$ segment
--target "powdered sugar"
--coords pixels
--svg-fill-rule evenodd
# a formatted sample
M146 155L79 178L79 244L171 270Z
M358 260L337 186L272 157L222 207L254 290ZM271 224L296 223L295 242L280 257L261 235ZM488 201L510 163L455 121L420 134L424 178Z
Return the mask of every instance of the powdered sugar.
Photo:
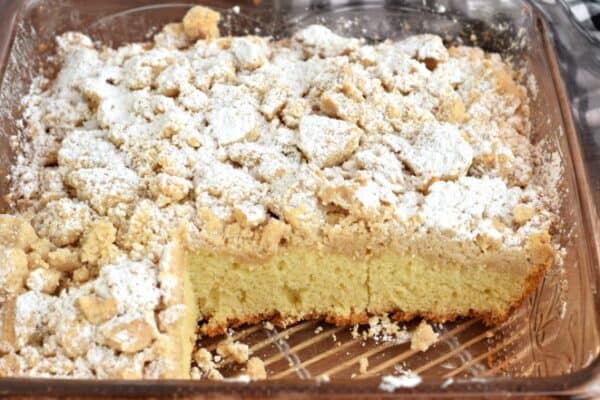
M402 371L400 375L387 375L383 377L379 388L384 391L393 392L397 389L404 388L413 388L417 386L422 382L422 378L417 374L411 371Z

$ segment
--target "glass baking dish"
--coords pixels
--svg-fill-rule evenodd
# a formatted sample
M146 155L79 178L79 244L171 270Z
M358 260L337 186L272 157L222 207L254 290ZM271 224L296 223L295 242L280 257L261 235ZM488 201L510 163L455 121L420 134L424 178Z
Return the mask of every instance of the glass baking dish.
M536 78L539 94L532 103L535 142L545 141L561 155L564 167L562 217L566 225L561 239L566 251L564 268L552 270L532 297L505 324L491 329L468 319L435 327L440 334L439 343L425 353L411 351L409 344L378 343L353 339L349 328L339 328L316 322L302 322L286 329L269 330L259 325L238 330L233 334L266 362L269 380L250 384L209 381L73 381L14 378L0 379L0 393L17 397L50 396L102 397L106 396L201 397L287 398L291 396L333 398L402 396L429 397L459 397L484 395L541 396L600 396L600 346L599 241L594 193L590 188L575 125L552 42L551 23L572 29L564 7L553 2L464 0L430 1L255 1L256 4L211 0L200 2L223 12L221 33L237 35L252 33L283 38L303 26L321 22L341 34L363 36L368 40L397 39L412 33L439 33L446 41L473 44L511 57ZM6 177L13 159L8 142L18 129L19 103L36 74L52 75L53 36L64 31L79 30L110 46L148 39L162 24L179 20L191 4L155 0L103 1L65 0L31 1L0 1L0 178ZM417 372L424 381L414 388L398 388L394 394L380 390L382 377L393 373L397 366ZM369 360L368 373L358 376L360 358ZM1 179L0 195L7 193L7 183ZM233 367L224 374L232 376L239 372ZM214 347L215 340L202 343ZM0 201L0 209L8 207ZM324 330L316 334L318 325Z

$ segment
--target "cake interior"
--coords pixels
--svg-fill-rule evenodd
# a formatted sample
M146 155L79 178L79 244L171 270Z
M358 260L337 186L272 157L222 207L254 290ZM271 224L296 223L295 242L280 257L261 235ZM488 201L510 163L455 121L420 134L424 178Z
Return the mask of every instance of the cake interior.
M185 378L189 376L190 366L190 359L193 352L196 340L196 331L198 320L201 316L197 303L197 298L195 294L194 285L191 279L193 275L189 273L184 273L184 283L183 288L186 311L183 315L181 324L177 326L178 332L178 338L177 342L181 344L180 371L179 376Z
M279 253L266 260L241 262L230 256L203 251L189 252L184 259L192 285L197 305L206 322L201 329L204 334L212 335L222 333L227 327L273 318L282 322L308 318L322 318L335 324L351 324L365 322L369 316L393 311L398 319L408 319L419 314L441 322L458 316L475 315L488 322L500 321L520 301L534 277L538 275L538 268L533 265L521 273L506 269L488 267L484 265L466 266L450 261L442 263L413 254L400 254L390 250L366 259L354 259L349 256L311 249L295 248Z

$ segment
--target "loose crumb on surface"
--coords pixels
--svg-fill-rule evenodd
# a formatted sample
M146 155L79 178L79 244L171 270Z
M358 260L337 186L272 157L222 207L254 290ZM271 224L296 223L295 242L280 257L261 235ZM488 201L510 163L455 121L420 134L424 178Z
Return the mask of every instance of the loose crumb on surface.
M404 343L410 341L411 335L404 326L402 327L397 323L393 321L387 315L381 317L377 316L371 317L368 322L369 324L369 328L367 332L368 337L373 339L378 342L387 342Z
M263 327L268 330L270 331L274 330L274 326L270 321L266 321L265 323L264 321Z
M367 371L369 364L368 358L366 357L362 357L359 361L359 371L361 374L365 374Z
M223 357L232 359L237 363L242 364L247 362L249 357L249 346L246 344L240 343L236 341L231 341L231 339L227 339L220 342L217 346L217 353Z
M200 6L193 7L187 12L182 21L184 30L189 39L193 40L200 39L210 39L219 37L219 32L218 23L220 19L220 14L212 9Z
M267 378L267 374L264 363L260 358L256 357L251 357L248 361L246 367L248 376L253 380L263 380Z
M424 352L428 350L438 339L438 334L433 330L432 326L428 324L424 319L421 322L412 334L411 341L411 350L418 350Z

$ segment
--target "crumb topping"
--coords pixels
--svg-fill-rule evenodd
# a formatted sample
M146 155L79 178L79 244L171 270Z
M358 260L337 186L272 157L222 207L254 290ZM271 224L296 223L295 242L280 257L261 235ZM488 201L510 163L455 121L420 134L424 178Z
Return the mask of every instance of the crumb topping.
M481 236L507 248L525 244L531 233L547 230L551 220L540 188L533 180L533 148L529 141L529 112L526 88L516 81L516 74L499 56L468 47L445 48L439 36L423 35L368 46L359 39L341 37L322 26L309 26L281 43L255 36L219 38L212 30L219 18L214 12L200 7L189 12L181 25L167 25L151 46L130 45L96 50L84 35L69 33L58 38L63 69L46 90L34 90L25 101L25 127L18 165L13 170L13 200L22 210L35 209L34 226L38 234L60 247L82 244L81 237L95 219L106 219L116 228L114 246L136 261L151 251L155 260L168 239L166 226L185 225L195 247L207 246L243 258L269 257L287 245L316 245L361 257L402 243L390 243L390 237L423 237L434 231L458 242ZM350 234L369 237L367 243L339 245Z
M50 242L37 236L25 218L3 216L2 223L8 228L2 232L14 232L11 239L0 246L2 293L3 298L0 316L0 374L15 376L23 375L40 377L67 376L82 378L165 378L177 376L177 360L169 349L177 344L166 324L162 324L160 316L183 306L182 302L163 290L161 282L167 282L170 278L178 286L182 285L182 275L173 270L166 274L150 261L134 261L115 251L111 258L105 257L105 250L112 245L109 241L98 241L98 235L114 234L114 227L100 220L94 223L80 252L65 247L57 248ZM94 272L80 279L66 275L81 265L92 267ZM169 247L164 252L162 264L169 263ZM182 317L182 313L171 313L171 321Z

